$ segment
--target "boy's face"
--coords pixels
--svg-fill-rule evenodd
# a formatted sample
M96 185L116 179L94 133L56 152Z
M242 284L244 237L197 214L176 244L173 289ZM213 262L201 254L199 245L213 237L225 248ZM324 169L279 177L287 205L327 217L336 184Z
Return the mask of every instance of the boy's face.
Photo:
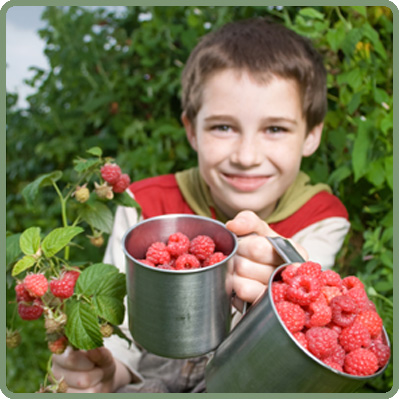
M264 219L272 213L279 199L294 181L299 171L302 157L311 155L317 148L321 139L322 124L306 134L306 123L302 113L302 105L297 86L294 81L275 77L266 84L259 84L246 72L238 73L232 70L225 70L215 74L205 84L201 106L194 127L183 114L182 118L191 146L197 151L200 172L210 189L212 197L216 204L228 217L233 218L240 210L252 210Z

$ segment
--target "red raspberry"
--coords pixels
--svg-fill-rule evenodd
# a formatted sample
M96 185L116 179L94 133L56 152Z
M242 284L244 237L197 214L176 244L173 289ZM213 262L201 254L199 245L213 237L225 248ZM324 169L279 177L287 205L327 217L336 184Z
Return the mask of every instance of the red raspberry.
M327 325L331 320L332 316L332 312L331 308L327 304L320 301L316 302L314 302L309 305L309 311L311 312L311 316L309 322L309 326L312 327L319 326L319 327Z
M73 279L69 278L64 278L60 279L50 280L50 290L55 297L66 299L72 296L74 292L75 282Z
M223 261L227 256L222 253L222 252L216 252L214 253L204 261L202 267L205 267L213 265Z
M305 311L301 308L298 304L286 301L281 301L275 304L275 306L278 314L282 320L284 324L291 333L299 332L304 327L306 319Z
M330 305L332 309L332 321L336 324L342 327L347 327L354 323L357 313L357 309L356 302L350 297L346 295L342 295L334 297L331 301Z
M286 296L287 300L297 303L302 306L306 306L316 299L320 294L320 284L318 280L310 276L297 274L299 275L292 278L289 283L289 287L287 289Z
M324 295L326 299L328 304L330 304L331 301L334 297L342 295L341 294L341 289L335 286L323 286L321 289L322 294Z
M42 303L40 299L34 299L33 303L30 305L20 302L18 305L18 312L20 316L23 320L36 320L42 315L43 311Z
M342 278L342 282L343 286L349 290L356 287L364 288L364 284L360 281L360 279L355 276L348 276L343 279Z
M333 353L335 349L338 344L338 337L335 331L331 330L326 327L312 327L307 331L305 335L308 342L308 348L310 352L320 359L325 358L329 356Z
M389 361L391 352L389 346L381 342L374 340L373 340L371 344L369 349L376 355L380 367L384 367L387 362Z
M172 256L177 257L185 253L188 253L190 245L190 241L188 237L184 234L180 232L178 232L169 236L167 245L167 249Z
M349 352L362 347L368 347L371 343L371 339L370 334L367 328L363 324L355 322L350 326L343 329L339 337L339 341L342 346L346 352Z
M65 279L69 279L73 280L75 284L80 275L80 270L68 270L70 271L66 271L63 275L64 280Z
M301 331L299 331L294 333L293 334L294 338L297 340L300 345L306 349L308 349L308 342L306 338L305 333Z
M122 174L118 179L112 186L113 191L116 193L123 193L129 186L130 182L130 178L128 174Z
M322 272L320 277L322 285L334 287L339 287L339 289L342 285L342 283L340 275L336 272L332 270L326 270Z
M285 296L287 288L288 288L288 284L282 281L274 281L276 282L272 282L272 296L274 303L277 303L281 301L285 300Z
M339 326L333 322L331 322L325 327L327 327L334 331L339 335L340 335L342 331L342 327L340 326Z
M165 264L169 263L171 259L170 253L167 250L167 249L166 245L162 242L153 242L147 250L146 255L146 259L153 263L154 265L158 265Z
M193 239L190 244L189 252L194 255L198 258L198 260L202 261L206 259L215 252L215 244L213 240L213 239L208 236L204 235L199 235Z
M330 361L339 365L342 367L343 367L346 354L346 352L344 348L339 344L334 348L334 349L330 356L322 360L330 360Z
M115 184L121 175L121 168L116 164L105 164L101 169L101 175L103 179L107 182L111 184Z
M311 261L307 261L307 262L301 264L298 269L297 271L297 275L302 275L309 276L316 279L319 278L322 272L321 269L321 265L317 263Z
M289 283L293 277L295 277L297 273L298 267L293 264L291 264L284 268L284 269L281 274L282 279L284 282Z
M62 336L56 340L48 342L48 347L52 353L57 354L62 354L66 349L68 345L68 341L66 337L64 336Z
M372 338L374 338L380 334L382 330L383 324L383 322L381 318L376 311L368 310L368 311L364 311L357 315L356 319L355 321L359 322L366 326Z
M200 267L200 262L197 258L197 257L191 254L181 254L176 260L175 264L175 268L178 270L191 269L195 269Z
M16 296L17 303L18 302L32 302L34 299L34 297L30 295L28 291L26 289L23 283L20 283L15 286Z
M46 278L43 274L39 273L40 274L29 274L25 277L24 282L24 286L31 296L36 297L41 297L47 292L48 288L48 282Z
M379 368L377 356L369 349L359 348L347 354L345 360L344 367L344 371L350 374L355 375L362 376L366 376L374 374Z
M327 358L322 360L324 364L341 372L343 372L343 367L339 364L335 362L329 357Z
M359 312L368 308L369 300L369 299L365 290L361 287L355 287L350 289L344 294L349 296L355 300L357 307Z

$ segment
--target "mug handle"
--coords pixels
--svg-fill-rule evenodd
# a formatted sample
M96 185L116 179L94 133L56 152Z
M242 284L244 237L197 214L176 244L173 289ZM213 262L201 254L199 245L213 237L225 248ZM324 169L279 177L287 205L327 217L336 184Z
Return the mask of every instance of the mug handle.
M296 262L302 263L306 261L295 248L288 239L284 238L280 236L273 236L275 237L266 236L266 238L272 245L276 251L280 256L286 263L298 263ZM243 315L245 315L249 306L248 302L244 302L242 312Z

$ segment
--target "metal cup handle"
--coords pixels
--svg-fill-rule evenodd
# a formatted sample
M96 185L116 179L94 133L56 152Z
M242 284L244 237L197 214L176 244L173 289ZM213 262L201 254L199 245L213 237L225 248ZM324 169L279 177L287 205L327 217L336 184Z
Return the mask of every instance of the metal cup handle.
M287 263L294 263L298 262L302 263L306 261L295 248L288 239L284 238L280 236L271 237L266 235L266 239L271 243L273 247L283 260ZM244 316L247 311L248 307L248 303L244 302L242 313ZM241 239L246 236L242 236Z

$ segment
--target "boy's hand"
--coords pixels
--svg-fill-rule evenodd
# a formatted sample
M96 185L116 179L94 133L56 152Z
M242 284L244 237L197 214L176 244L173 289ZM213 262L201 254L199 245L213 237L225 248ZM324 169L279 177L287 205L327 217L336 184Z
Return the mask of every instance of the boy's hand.
M276 232L269 227L267 223L262 220L254 213L250 211L242 211L232 220L226 223L227 228L238 236L239 240L238 250L234 258L233 290L241 301L252 303L264 292L267 287L269 279L275 268L284 262L274 249L265 236L279 236ZM298 244L292 243L305 259L308 259L307 251ZM242 302L235 300L234 304L239 310L242 306ZM240 235L245 237L240 239Z
M53 371L54 377L58 380L63 377L68 386L68 393L75 393L79 392L86 393L101 393L114 392L118 387L129 383L130 375L125 367L114 359L110 351L104 347L99 348L88 351L73 350L69 346L66 351L61 355L53 355Z

